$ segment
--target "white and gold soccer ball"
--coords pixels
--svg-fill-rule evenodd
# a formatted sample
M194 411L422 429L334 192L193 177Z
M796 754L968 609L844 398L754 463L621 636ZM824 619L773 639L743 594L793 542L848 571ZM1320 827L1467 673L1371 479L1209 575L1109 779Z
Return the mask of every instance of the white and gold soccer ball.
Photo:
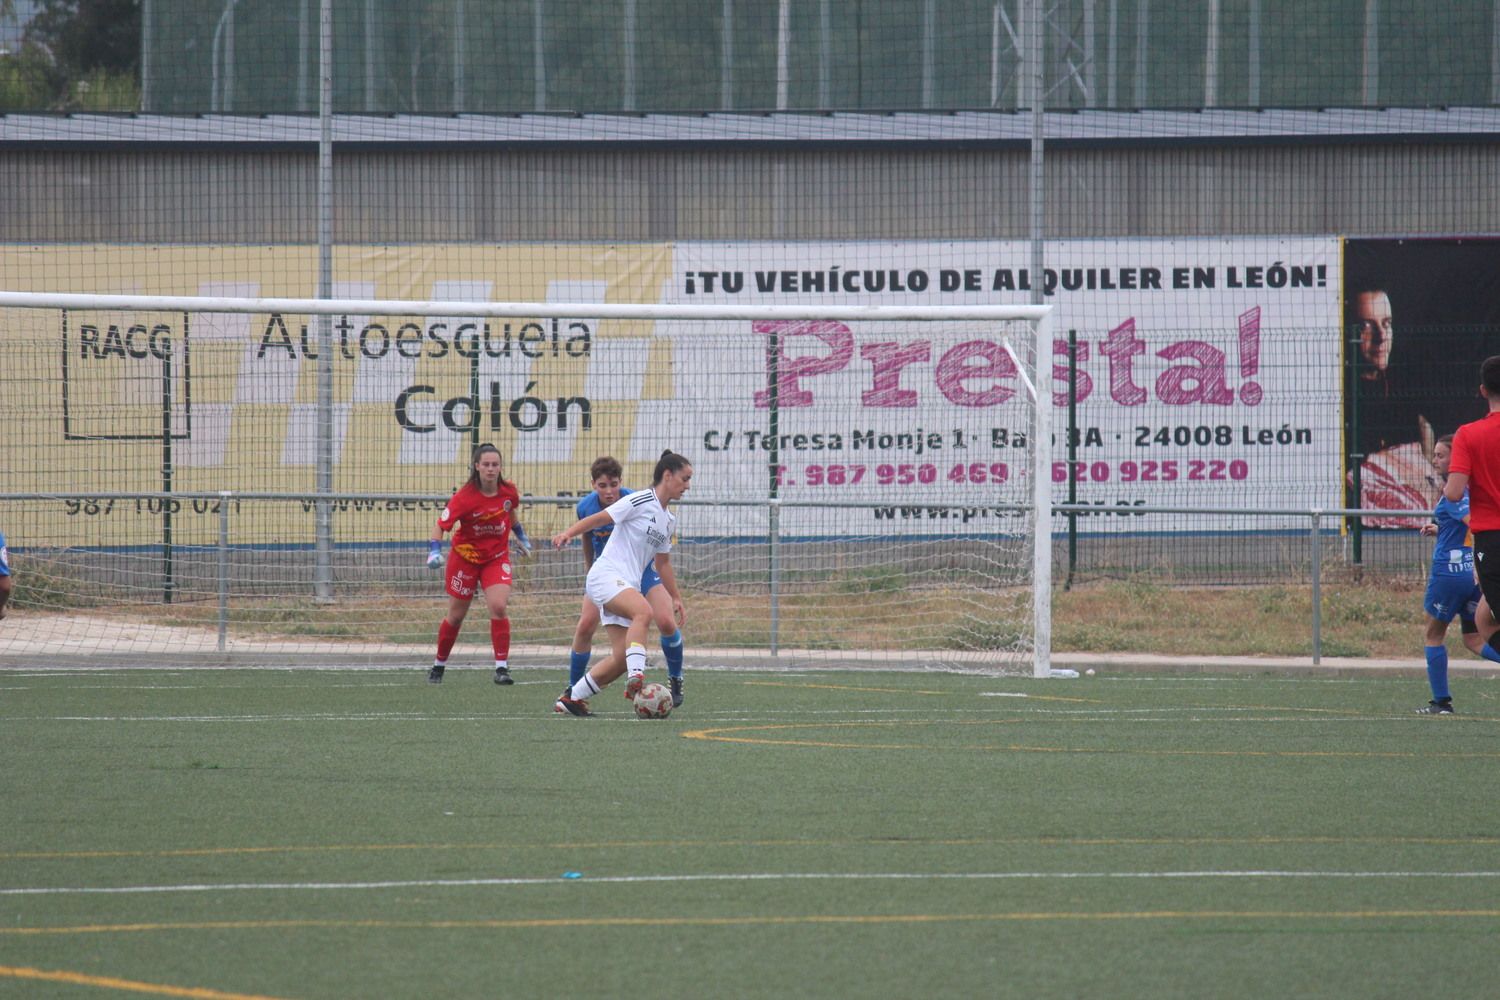
M634 710L638 717L645 719L664 719L671 713L673 706L670 688L659 683L648 683L634 697Z

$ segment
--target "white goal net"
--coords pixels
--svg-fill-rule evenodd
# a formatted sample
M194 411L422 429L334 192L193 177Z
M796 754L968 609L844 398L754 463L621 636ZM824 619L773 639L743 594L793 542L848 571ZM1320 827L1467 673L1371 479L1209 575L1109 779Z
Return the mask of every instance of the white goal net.
M424 544L444 500L466 479L471 448L493 442L524 499L520 517L538 550L517 562L510 606L513 664L565 666L582 593L583 564L577 546L555 553L544 542L573 521L596 457L619 458L627 488L645 488L663 448L687 455L696 475L680 507L673 561L687 606L687 664L892 665L1046 675L1050 667L1050 430L1036 391L1051 392L1051 334L1047 307L734 306L484 302L459 282L430 302L0 293L0 338L7 358L1 400L11 455L0 517L17 578L11 616L0 626L0 663L428 663L445 599ZM486 664L489 637L476 608L452 662Z

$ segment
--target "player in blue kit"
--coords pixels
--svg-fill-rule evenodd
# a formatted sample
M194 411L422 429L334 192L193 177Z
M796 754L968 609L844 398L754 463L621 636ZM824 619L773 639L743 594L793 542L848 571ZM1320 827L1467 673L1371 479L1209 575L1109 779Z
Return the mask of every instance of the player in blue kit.
M685 610L681 602L673 599L657 573L653 561L647 564L641 580L640 590L651 606L668 672L670 688L674 707L683 704L683 637L680 625L685 622ZM590 468L590 481L595 489L576 505L577 518L581 520L598 513L633 491L621 487L622 464L612 457L604 456L594 461ZM600 623L599 608L585 595L572 644L570 658L569 686L575 685L588 670L594 635ZM584 534L583 553L586 572L602 552L614 527L612 522Z
M4 618L7 613L5 606L10 598L13 582L9 562L9 556L4 534L0 532L0 618Z
M1427 671L1432 698L1419 714L1454 714L1447 680L1448 656L1445 639L1449 623L1457 615L1460 620L1464 643L1471 652L1498 663L1500 659L1484 640L1497 627L1486 605L1481 607L1482 595L1474 574L1474 556L1468 522L1469 499L1467 493L1457 503L1441 497L1434 510L1433 521L1420 528L1423 535L1435 537L1432 565L1423 604L1426 615L1425 648ZM1435 442L1431 462L1440 483L1448 477L1453 436L1446 435Z

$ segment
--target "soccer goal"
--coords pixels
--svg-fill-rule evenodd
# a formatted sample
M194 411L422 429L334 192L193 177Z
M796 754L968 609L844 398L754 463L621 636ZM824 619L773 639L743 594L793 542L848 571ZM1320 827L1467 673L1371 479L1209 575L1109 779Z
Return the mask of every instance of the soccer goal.
M582 597L583 562L577 547L553 552L545 541L573 521L596 457L617 457L627 489L649 488L655 459L669 447L694 464L671 557L687 608L688 664L865 665L1050 675L1050 408L1050 307L622 304L571 300L525 303L483 302L468 282L451 282L425 301L0 292L10 470L0 512L17 577L12 617L0 631L0 662L425 662L446 601L438 576L425 568L426 539L445 500L466 479L471 448L492 441L524 498L520 518L538 549L516 562L510 606L514 664L565 663ZM488 633L476 605L452 662L484 664Z

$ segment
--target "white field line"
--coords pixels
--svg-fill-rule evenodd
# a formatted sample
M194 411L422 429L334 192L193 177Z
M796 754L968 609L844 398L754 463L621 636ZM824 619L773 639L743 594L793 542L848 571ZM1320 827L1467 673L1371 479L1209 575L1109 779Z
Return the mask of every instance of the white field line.
M420 888L454 888L588 884L636 884L779 881L946 881L1130 879L1145 880L1228 879L1500 879L1500 871L1330 871L1268 870L1208 870L1200 871L1123 872L864 873L761 873L609 876L573 878L547 877L405 880L358 882L292 882L154 885L110 887L85 886L63 887L0 887L0 896L13 896L288 891L353 891Z

